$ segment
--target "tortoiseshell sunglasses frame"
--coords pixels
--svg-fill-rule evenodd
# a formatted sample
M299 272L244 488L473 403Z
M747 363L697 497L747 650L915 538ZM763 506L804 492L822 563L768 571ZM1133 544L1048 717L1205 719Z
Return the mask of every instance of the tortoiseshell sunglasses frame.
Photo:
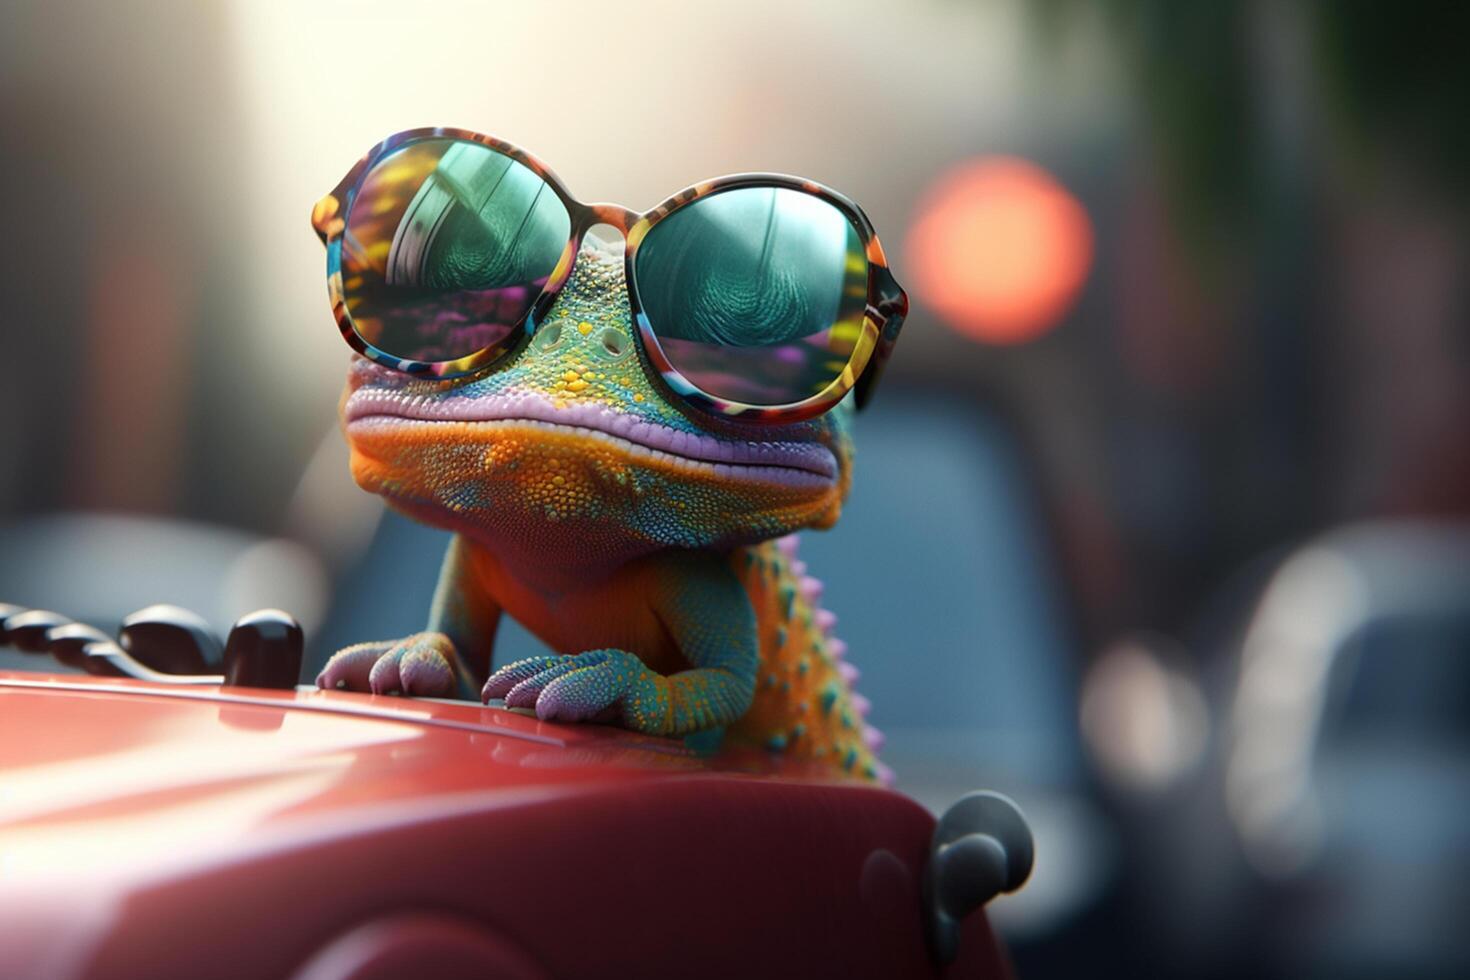
M343 339L358 353L378 363L411 375L447 380L477 373L493 365L531 336L569 278L584 236L595 225L608 224L625 236L625 277L631 308L645 355L669 391L694 408L720 417L771 424L790 423L826 413L854 389L857 407L865 405L895 344L908 310L907 296L892 275L878 237L864 212L847 197L817 182L781 174L749 173L714 178L683 190L642 214L614 204L586 204L573 197L555 173L528 152L506 141L458 128L434 127L404 131L384 139L357 162L333 190L314 205L311 222L327 249L327 280L332 309ZM681 208L710 195L740 187L776 187L802 192L823 200L841 212L859 234L867 260L867 300L861 332L842 372L820 392L797 402L773 406L752 405L718 397L699 389L671 365L638 299L636 269L637 248L657 223ZM376 348L356 331L345 301L341 252L347 217L364 176L384 157L410 144L431 139L448 139L483 145L529 168L555 192L572 221L568 240L543 289L518 325L500 342L451 361L433 362L403 359Z

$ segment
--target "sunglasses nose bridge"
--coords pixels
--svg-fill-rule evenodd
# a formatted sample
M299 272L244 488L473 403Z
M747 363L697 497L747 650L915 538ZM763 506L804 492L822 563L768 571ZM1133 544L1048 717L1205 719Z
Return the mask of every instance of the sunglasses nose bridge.
M631 228L638 220L638 214L620 205L605 203L587 205L585 227L601 224L609 225L618 231L626 238Z

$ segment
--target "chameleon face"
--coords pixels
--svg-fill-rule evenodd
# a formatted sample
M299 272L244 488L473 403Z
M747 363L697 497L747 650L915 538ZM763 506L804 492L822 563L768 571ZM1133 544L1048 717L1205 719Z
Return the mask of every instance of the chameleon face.
M340 409L357 483L412 517L479 539L503 555L542 564L608 568L664 548L709 548L752 543L806 527L829 527L837 518L850 482L849 403L810 421L778 427L733 423L674 406L649 379L628 303L621 251L606 252L589 240L558 299L529 342L484 374L450 382L413 379L354 356Z

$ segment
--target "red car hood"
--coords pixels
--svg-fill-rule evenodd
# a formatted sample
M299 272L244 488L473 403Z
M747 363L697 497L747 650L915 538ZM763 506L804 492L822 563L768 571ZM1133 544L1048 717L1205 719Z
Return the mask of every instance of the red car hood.
M0 964L0 974L30 977L286 976L350 927L398 910L448 912L479 931L491 923L554 976L648 974L647 949L658 949L672 962L704 961L698 973L740 976L793 967L813 975L884 976L929 974L920 928L918 887L934 819L909 798L865 785L780 778L766 758L704 760L675 743L601 726L552 725L504 708L333 692L172 687L124 680L0 672ZM983 916L972 917L971 963L950 975L1004 974ZM721 947L743 948L742 958L716 966L704 957ZM582 942L567 943L566 923L595 923Z
M0 672L0 907L7 892L20 889L33 904L38 892L72 895L81 881L95 892L100 879L154 878L320 839L335 839L379 827L412 824L456 811L512 808L673 775L709 771L705 763L672 740L650 738L604 726L549 725L515 711L480 705L300 689L293 691L164 686L124 680Z
M52 876L60 864L96 865L85 856L89 839L115 857L123 837L129 852L150 863L195 837L238 844L241 836L266 836L275 823L331 819L337 825L352 812L464 804L466 795L527 798L586 791L590 786L709 768L675 741L642 736L606 726L549 725L521 712L466 703L364 695L304 688L293 691L170 686L82 677L0 672L0 839L7 844L9 877L38 860ZM64 840L64 861L43 843ZM20 861L13 845L21 839L27 843Z

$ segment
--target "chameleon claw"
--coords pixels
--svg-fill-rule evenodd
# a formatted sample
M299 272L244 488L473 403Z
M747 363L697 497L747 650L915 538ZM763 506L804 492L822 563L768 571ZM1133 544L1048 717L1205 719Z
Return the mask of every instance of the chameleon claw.
M455 656L452 644L442 633L420 633L399 641L381 641L359 644L343 649L331 658L315 681L320 689L349 690L383 695L390 694L441 696L454 690L455 676L449 660Z
M380 657L374 664L369 675L369 686L372 694L381 695L397 693L401 684L398 666L398 661L402 651L402 647L396 647Z
M529 658L506 666L491 676L482 693L483 698L503 697L508 707L534 708L541 721L573 721L608 720L617 717L622 700L637 679L648 672L641 661L632 654L616 650L594 650L576 655Z
M481 694L482 703L497 698L504 698L520 683L533 677L564 658L558 656L540 656L523 659L507 665L494 672L484 684Z
M340 690L369 691L369 674L377 661L392 647L397 644L393 641L376 641L346 647L331 657L315 681L320 689L333 688Z
M398 669L402 693L432 696L440 695L453 690L455 683L453 668L434 642L421 639L406 646L399 658Z
M535 707L539 697L547 686L557 678L580 667L577 657L568 656L560 661L543 669L517 684L505 694L505 702L508 707Z
M537 717L542 720L581 721L593 719L618 706L636 678L646 670L638 659L626 653L617 658L609 651L593 651L600 655L593 664L569 671L548 683L536 700ZM632 660L633 667L621 658Z

